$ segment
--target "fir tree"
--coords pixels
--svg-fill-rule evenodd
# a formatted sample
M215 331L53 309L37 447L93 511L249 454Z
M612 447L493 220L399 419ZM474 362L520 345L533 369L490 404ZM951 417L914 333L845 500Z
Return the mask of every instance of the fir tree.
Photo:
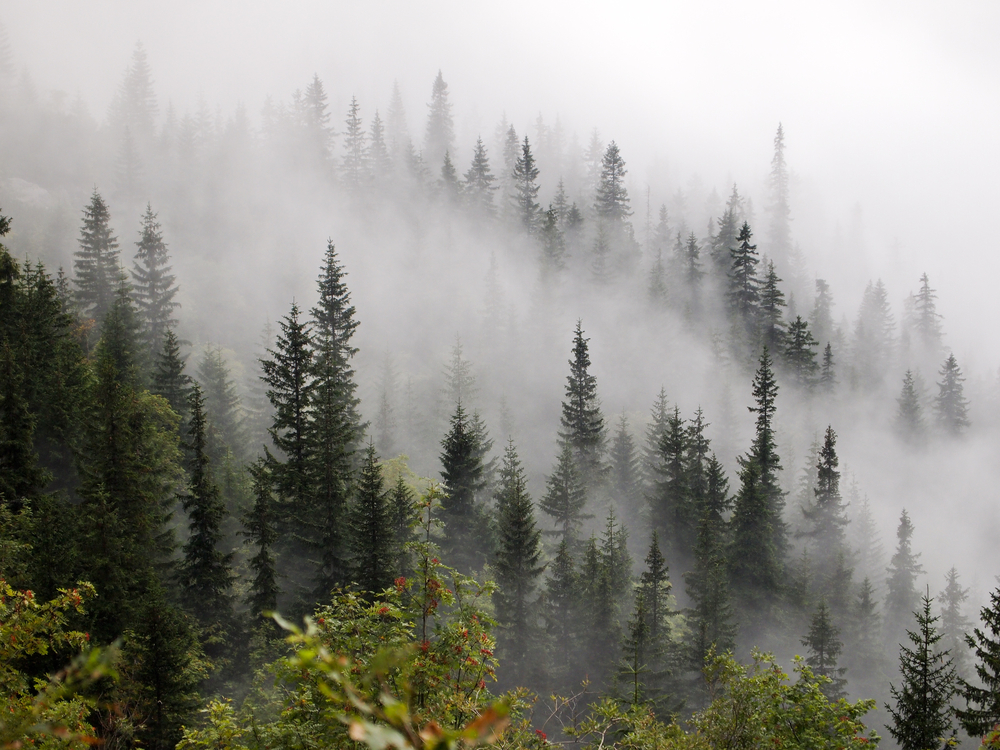
M643 448L642 465L643 475L647 491L651 490L659 479L661 460L660 444L662 437L666 432L669 419L672 413L665 390L662 386L650 411L650 421L646 428L645 441Z
M859 688L871 690L875 682L882 679L883 656L884 652L879 638L880 618L874 590L870 580L867 576L862 582L856 598L852 612L849 648L846 655L851 674L858 683Z
M410 571L411 566L406 545L410 542L415 540L415 529L420 517L420 512L413 492L402 477L398 477L389 495L389 509L390 523L393 533L395 555L394 568L396 576L406 576Z
M897 531L898 545L887 569L888 577L887 581L888 593L885 606L886 612L886 624L889 629L890 641L908 619L908 615L916 610L920 598L915 585L916 577L925 571L917 561L919 554L911 551L911 540L913 532L913 526L905 509L903 509Z
M946 435L955 436L962 434L970 425L967 414L968 403L963 394L963 386L964 378L958 365L954 354L950 354L939 372L942 378L938 385L939 392L935 399L935 414L938 426Z
M786 306L785 297L778 284L782 281L777 275L773 261L768 261L765 276L759 288L758 325L758 331L761 343L771 351L779 353L784 351L787 336L783 319L782 309Z
M449 405L472 402L478 391L472 371L472 363L463 357L463 349L461 339L456 335L455 345L453 346L451 360L445 368L446 384L446 393Z
M913 322L919 341L924 352L931 355L935 355L939 353L942 347L941 315L936 311L936 290L930 288L928 276L925 272L920 279L921 287L914 299L914 318Z
M907 370L904 376L902 388L900 396L897 400L898 407L894 423L895 430L904 440L917 444L923 441L925 434L925 427L918 390L912 370Z
M148 144L154 135L158 107L153 87L152 74L142 42L138 42L133 51L131 62L116 93L111 105L111 113L115 126L133 132L144 144Z
M589 373L590 361L588 339L583 336L582 322L578 321L574 332L573 357L569 362L570 370L565 388L566 396L562 404L561 429L559 433L560 444L570 447L580 477L588 491L594 491L603 481L607 471L604 462L606 430L597 395L596 377Z
M889 686L895 705L887 705L892 721L888 728L902 750L923 750L940 746L945 747L954 739L952 699L956 688L956 675L947 651L940 651L937 646L942 637L934 625L940 619L931 615L932 598L926 595L921 598L921 607L913 613L917 622L917 631L906 631L912 647L901 645L900 657L901 687Z
M650 645L648 615L646 610L644 593L640 590L636 597L634 611L626 626L626 635L622 645L623 656L617 678L627 686L626 696L632 706L639 706L647 702L647 693L644 676L650 671L648 664Z
M591 536L585 549L583 564L579 580L581 601L586 603L582 643L588 655L588 676L599 689L606 689L617 655L617 647L620 642L619 607L619 592L614 589L611 571L602 556L596 538Z
M610 453L610 489L625 517L626 525L632 528L637 528L640 521L642 496L640 460L634 441L629 431L627 418L623 412L619 420L618 428L613 438Z
M360 115L360 106L353 95L345 122L342 168L343 179L348 187L357 188L362 184L366 171L366 136Z
M142 321L143 338L146 349L155 359L164 343L164 339L169 329L178 322L171 316L179 304L173 300L178 290L169 265L169 259L157 216L152 212L151 205L147 204L140 233L140 239L131 274L133 281L133 296Z
M547 478L546 493L538 505L541 510L552 517L553 524L557 527L561 527L559 531L545 532L551 534L561 534L563 542L573 543L583 520L590 517L583 513L587 498L586 489L580 477L569 444L563 446L552 474Z
M613 280L614 270L609 262L611 250L607 231L603 223L598 226L592 250L592 258L590 269L593 280L599 285L605 286Z
M966 708L957 710L956 715L962 726L970 736L983 736L1000 722L1000 587L990 593L990 604L981 609L980 616L984 628L974 628L972 633L966 635L965 642L973 653L978 684L972 684L963 679L958 680L959 691L966 702Z
M454 145L454 125L448 91L448 86L439 70L432 87L431 101L428 105L429 111L425 135L424 158L432 165L442 162L445 153L453 149Z
M110 213L107 205L95 188L90 202L83 212L83 223L79 240L80 249L75 252L74 269L77 289L76 300L83 314L101 324L105 318L112 305L121 274L119 266L119 247L110 225Z
M686 461L688 445L688 433L677 406L668 418L659 445L659 474L653 493L649 496L651 525L668 540L668 556L677 564L689 561L698 519L697 510L693 505L690 491L688 467Z
M184 372L186 357L182 357L180 353L180 343L173 329L168 328L165 333L153 374L151 388L151 393L165 397L173 410L182 417L187 414L188 399L191 388L191 378Z
M843 645L839 638L839 630L832 623L829 609L825 601L821 601L812 619L807 636L800 641L810 650L805 662L813 669L815 675L827 678L831 681L820 686L827 698L833 701L846 697L846 681L843 677L847 670L836 666L842 651Z
M497 178L492 173L486 148L480 136L477 141L474 151L473 159L469 169L464 175L463 192L467 203L473 211L481 215L490 216L495 212L493 193L498 187L494 184Z
M559 686L571 687L575 682L572 678L574 669L577 640L581 624L579 617L579 584L574 561L571 554L568 540L564 538L557 549L554 559L548 568L550 576L546 579L544 613L547 633L552 641L549 671L555 684Z
M853 357L854 369L859 383L865 387L879 386L895 350L895 323L888 301L888 293L882 281L878 280L875 284L869 283L864 293L856 327L853 346Z
M612 226L618 225L628 219L631 214L629 197L624 182L624 177L627 173L625 163L615 142L611 141L608 145L601 160L601 169L599 181L597 187L594 207L598 218Z
M829 285L824 279L815 279L815 295L813 308L809 316L809 323L818 342L828 342L832 339L834 332L832 313L832 307L833 303Z
M385 139L385 127L376 108L368 137L368 143L365 160L369 174L377 185L381 185L388 179L392 170L392 162L388 146Z
M451 205L456 205L459 198L461 187L458 180L458 174L450 157L450 153L446 151L444 156L440 173L440 184L441 193L445 201Z
M348 498L351 492L355 455L366 427L358 411L359 403L352 360L358 350L351 342L358 324L345 279L346 274L333 244L329 241L317 283L319 300L312 310L312 358L303 362L312 379L305 394L310 420L307 425L307 470L312 493L309 521L314 525L312 544L319 552L319 565L315 573L315 596L319 599L325 598L333 587L343 582L347 570L345 545L342 535Z
M833 354L831 344L827 343L824 349L819 379L819 387L821 391L828 394L832 393L837 383L835 372L835 363Z
M961 586L957 569L953 566L946 574L946 588L938 595L941 606L941 631L942 639L953 660L957 675L965 679L968 673L968 653L966 649L966 638L972 624L963 611L963 606L968 597L968 589Z
M189 440L190 460L189 465L190 491L181 497L182 505L188 516L190 535L183 548L184 559L180 570L179 581L184 591L184 599L188 608L198 619L203 627L227 629L232 623L232 589L235 579L232 569L233 552L225 553L219 549L222 538L221 528L225 518L225 509L218 486L212 478L207 450L207 420L204 409L204 398L200 387L195 383L189 398L190 417Z
M254 503L242 520L247 547L255 548L255 553L247 562L253 575L246 602L252 616L259 617L264 613L275 611L280 590L276 568L275 546L278 536L275 502L272 492L273 481L267 460L262 457L248 467L251 478Z
M497 546L494 566L498 588L494 596L498 621L507 633L502 642L515 673L524 676L537 636L533 611L536 580L545 568L540 564L541 554L540 533L536 525L533 502L527 492L526 477L511 439L504 453L500 485L496 496L497 508Z
M717 221L717 230L711 240L711 248L710 252L714 275L721 284L722 288L728 288L728 280L732 264L732 252L737 246L737 238L743 213L743 201L738 192L735 184L722 216Z
M566 251L564 234L559 227L558 216L555 209L550 205L549 209L545 212L540 235L542 250L541 256L542 282L549 282L555 274L565 269L565 259Z
M665 306L668 299L664 264L662 258L662 251L657 247L655 259L650 269L649 275L648 292L649 300L654 307L661 308Z
M363 457L354 495L355 501L349 512L348 521L352 551L351 564L352 581L372 598L391 585L396 573L396 550L389 495L384 486L384 480L374 445L369 443Z
M476 496L483 487L483 467L477 444L477 440L462 404L458 403L452 416L450 430L442 442L441 460L444 489L441 511L445 534L442 549L448 560L454 560L456 569L468 571L480 566L483 560L482 540L477 538L481 527L480 507L476 502Z
M206 348L197 368L196 379L204 391L206 412L209 423L209 453L213 461L220 463L227 450L231 450L237 456L242 456L246 440L243 429L243 416L239 396L228 365L223 356L220 346Z
M839 462L836 452L836 434L831 426L827 426L823 445L820 451L816 467L817 477L813 502L802 510L809 527L805 534L813 540L817 567L821 570L832 571L839 556L846 552L844 528L849 522L839 486L840 481Z
M538 229L540 208L537 202L537 196L540 188L537 182L539 171L535 164L527 135L525 135L521 149L513 168L512 177L513 194L511 200L517 222L526 233L532 234Z
M807 323L799 315L789 325L785 338L784 359L795 383L801 388L810 388L815 384L817 371L819 370L814 349L817 343L810 332ZM824 353L824 375L826 371L826 353ZM832 368L832 352L830 355Z
M771 245L777 257L783 262L788 260L791 247L789 194L789 174L784 155L784 132L780 122L774 140L774 151L768 183L769 197L768 213L770 214L769 231Z
M756 274L756 267L759 261L755 245L750 244L752 233L748 223L744 222L739 231L736 246L730 250L731 261L728 297L730 310L734 319L742 324L742 332L750 342L756 329L760 297L760 283Z

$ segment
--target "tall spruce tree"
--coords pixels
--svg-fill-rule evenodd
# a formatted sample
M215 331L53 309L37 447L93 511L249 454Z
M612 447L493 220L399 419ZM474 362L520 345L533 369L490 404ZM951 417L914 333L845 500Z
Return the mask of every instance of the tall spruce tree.
M572 450L568 444L562 447L552 474L548 478L546 484L546 493L539 504L539 508L552 518L553 523L559 530L544 532L548 534L560 534L563 543L574 544L583 520L592 517L583 513L587 498L586 488L579 474Z
M916 444L922 443L925 436L925 425L923 417L919 391L914 375L911 370L907 370L904 376L902 388L900 396L897 400L898 407L894 422L894 427L898 435L908 442Z
M190 535L183 547L184 558L179 571L179 582L182 587L185 605L203 627L224 632L233 624L233 599L232 588L236 578L232 569L234 553L221 551L222 528L226 513L219 488L212 477L207 449L207 419L204 409L204 398L200 387L195 383L189 398L190 419L188 448L190 452L189 467L190 482L189 491L181 497L182 505L188 517Z
M565 269L566 244L564 234L560 228L556 210L550 205L549 209L545 212L540 231L541 251L541 273L543 282L550 282L556 273Z
M934 401L935 416L939 429L946 434L952 436L958 436L968 429L970 423L968 417L968 401L964 398L963 387L964 378L955 358L954 354L950 354L943 364L939 373L943 379L938 383L939 392Z
M464 175L462 189L467 205L476 213L483 216L491 216L495 211L493 194L497 189L496 178L491 169L486 148L481 137L477 139L472 162L469 169Z
M256 551L248 562L252 577L246 599L246 603L252 617L262 617L264 613L276 611L280 590L275 549L279 532L276 515L275 499L272 490L274 482L270 472L270 462L262 456L248 467L252 483L253 504L242 520L244 537L247 546Z
M732 318L745 342L755 341L759 313L760 295L760 282L757 276L756 269L759 259L756 245L751 244L752 233L749 224L744 221L736 238L737 245L730 249L730 266L728 295L729 307Z
M184 417L188 410L188 399L191 388L191 378L185 372L186 357L180 355L180 342L172 328L168 328L165 333L152 376L151 392L164 397L175 412Z
M933 356L939 354L942 347L941 315L936 311L936 290L930 288L928 276L925 272L920 278L921 286L914 298L913 323L920 344L925 354Z
M349 511L347 520L350 533L351 557L350 566L352 582L373 598L391 585L396 573L395 531L393 527L389 495L373 443L369 443L363 457L354 493L354 502Z
M792 247L791 243L789 193L790 177L784 154L785 145L783 128L780 122L774 140L774 151L768 183L769 201L767 209L770 216L769 225L769 239L774 252L781 262L788 262Z
M815 675L827 678L831 681L819 687L831 702L846 697L846 681L843 677L847 670L843 668L838 668L837 663L842 651L843 645L839 638L840 631L832 622L830 611L825 601L821 601L812 618L808 634L800 642L810 650L805 662L813 669Z
M831 344L828 342L824 348L819 378L819 387L821 391L827 394L832 394L837 383L834 357Z
M510 198L516 221L522 230L529 234L535 233L539 226L540 207L537 201L537 197L540 187L537 182L539 171L535 164L528 137L525 136L518 156L512 171L512 183L513 193Z
M931 614L932 597L923 595L919 609L913 612L917 623L916 631L906 630L911 646L900 645L900 657L901 687L890 686L890 691L895 703L887 706L892 721L888 728L902 750L925 750L936 747L946 747L955 736L951 700L956 688L956 674L947 650L941 652L937 645L942 638L935 625L939 619Z
M442 162L445 153L454 149L454 124L448 90L448 86L439 70L432 87L431 100L428 105L429 110L424 143L424 158L428 164L436 165Z
M538 635L534 603L536 580L546 567L541 564L541 534L536 525L533 503L527 491L527 481L513 442L509 439L500 473L501 479L496 496L497 515L496 530L497 539L494 566L498 588L494 596L497 619L503 629L501 643L506 659L512 664L512 671L524 680L536 658L534 648L538 642Z
M817 344L809 330L808 325L799 315L795 320L789 323L785 338L784 360L793 380L799 388L808 389L815 385L817 372L820 368L816 360L816 354L814 350Z
M846 552L844 529L849 522L840 489L839 460L836 453L836 434L831 425L825 431L823 447L819 451L813 502L802 509L808 527L804 534L813 540L814 559L818 569L833 572L838 558Z
M619 225L631 216L630 202L624 182L624 178L627 173L624 160L621 156L619 148L615 142L611 141L608 145L601 160L601 171L595 197L594 209L599 219L611 226Z
M169 263L169 257L157 216L148 203L142 221L139 240L131 274L133 282L133 296L141 319L143 344L154 362L164 345L166 333L177 323L172 313L180 306L174 299L178 291Z
M887 569L888 576L887 581L888 592L885 605L886 626L889 644L894 644L895 638L905 626L909 619L909 615L917 609L919 602L919 595L915 584L917 576L925 571L918 562L919 553L912 553L911 542L914 528L905 508L901 514L897 532L898 545Z
M668 418L660 442L659 476L649 499L651 524L667 542L668 557L675 565L686 564L690 558L698 519L697 511L692 502L687 461L688 440L689 434L677 406Z
M319 565L315 572L315 596L324 599L333 587L343 582L347 571L345 542L342 536L347 504L351 492L356 453L367 425L362 422L352 361L358 350L351 341L358 324L345 279L346 274L331 240L327 246L317 283L319 300L311 311L312 358L306 365L312 380L305 398L311 419L307 425L307 471L313 494L310 507L311 520L315 527L314 545L319 552Z
M243 456L246 440L243 428L243 415L239 396L235 382L231 377L231 371L224 357L220 346L209 346L205 350L196 370L196 379L204 391L206 412L210 428L209 453L213 461L220 465L227 452L231 451L238 458Z
M582 322L578 320L574 333L572 358L569 362L570 370L565 388L566 395L562 405L561 428L559 438L561 444L571 449L579 475L588 491L593 493L603 482L607 473L604 458L606 439L606 428L597 394L597 380L590 372L589 339L583 336Z
M410 542L415 541L416 533L416 527L420 518L420 510L413 491L400 475L389 494L390 524L393 532L395 555L395 571L397 576L407 576L411 569L410 553L406 546Z
M610 453L610 489L623 515L625 524L631 528L638 528L641 517L643 495L642 488L640 461L637 448L629 430L627 416L623 413L619 420L617 429L613 438Z
M975 669L978 685L959 678L959 689L966 702L966 708L957 710L956 715L966 732L972 737L984 735L1000 722L1000 587L990 593L990 604L981 608L980 617L984 628L975 628L971 634L967 634L965 640L975 659Z
M360 106L355 96L352 96L345 122L345 128L343 134L343 143L344 153L342 161L342 177L346 185L350 188L358 188L362 183L366 174L366 135L360 114Z
M483 488L483 466L476 436L463 406L459 402L450 421L451 425L448 433L442 441L441 461L444 490L441 507L441 515L444 525L444 538L441 550L458 570L470 571L481 566L485 559L481 535L483 525L482 508L476 500L478 494Z
M545 583L543 614L546 625L546 631L552 643L547 670L554 685L564 689L575 688L575 676L577 643L581 628L579 595L580 589L576 568L568 540L564 538L559 545L554 558L548 567L548 577Z
M779 286L782 280L777 275L773 261L768 260L764 277L759 287L758 332L761 343L772 352L779 353L783 352L786 346L787 334L783 317L783 309L786 305L785 297Z
M968 653L965 640L972 624L963 611L964 604L968 598L969 591L961 586L957 569L953 566L946 574L946 587L938 596L941 606L941 634L944 645L950 653L958 676L964 678L968 676Z
M74 265L77 302L84 316L94 319L98 326L102 325L112 305L121 275L118 242L110 226L110 214L107 204L95 188L88 206L84 209L79 244L80 248L75 253Z

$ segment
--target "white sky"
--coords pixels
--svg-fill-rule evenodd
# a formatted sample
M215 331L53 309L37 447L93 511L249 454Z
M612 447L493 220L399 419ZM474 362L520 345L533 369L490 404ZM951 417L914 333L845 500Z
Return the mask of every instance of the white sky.
M882 274L897 305L926 269L939 293L946 331L967 371L1000 367L1000 341L979 338L1000 316L1000 245L994 219L1000 202L1000 42L1000 2L949 2L574 2L271 2L201 0L0 0L0 18L7 27L15 58L30 69L39 88L79 93L101 119L138 39L146 45L162 107L171 100L179 111L196 107L199 95L228 114L240 100L255 114L268 93L283 102L317 72L326 84L337 121L354 93L369 117L374 106L385 108L394 78L406 97L412 130L421 128L432 79L440 67L450 87L460 132L481 127L487 142L503 110L523 133L541 110L550 124L558 114L585 137L593 126L620 143L635 182L643 183L654 163L666 166L680 184L696 171L724 196L732 179L755 190L767 169L775 126L785 124L790 165L809 192L817 194L828 225L847 221L856 202L864 209L869 255L863 259L811 255L817 273L835 279L850 265L856 280L834 288L840 314L854 315L863 279ZM796 233L806 253L825 239Z

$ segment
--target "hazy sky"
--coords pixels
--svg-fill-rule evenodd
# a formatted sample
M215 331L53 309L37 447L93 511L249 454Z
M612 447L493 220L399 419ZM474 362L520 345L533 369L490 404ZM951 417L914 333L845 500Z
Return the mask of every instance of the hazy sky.
M809 247L825 239L796 232L817 273L836 279L848 264L854 277L886 276L895 307L925 269L940 292L947 335L969 368L1000 367L1000 344L973 345L983 321L1000 319L1000 295L993 294L1000 268L994 215L1000 200L998 123L1000 119L1000 2L685 2L467 3L162 0L0 0L0 17L8 28L15 59L30 69L39 88L80 93L100 120L138 39L145 43L162 105L171 100L179 111L196 107L199 95L228 113L241 100L254 116L268 93L283 102L317 72L324 81L338 122L352 93L357 95L366 114L386 105L394 78L401 83L413 128L421 128L432 79L440 67L450 85L459 134L481 130L488 139L503 110L523 133L541 110L550 123L558 114L584 137L594 126L621 145L634 183L643 184L654 166L682 184L695 171L724 195L732 179L755 190L768 169L774 129L780 120L786 128L789 162L804 192L814 197L811 232L829 231L861 204L870 254L864 259L830 257ZM853 316L861 289L840 289L838 314Z

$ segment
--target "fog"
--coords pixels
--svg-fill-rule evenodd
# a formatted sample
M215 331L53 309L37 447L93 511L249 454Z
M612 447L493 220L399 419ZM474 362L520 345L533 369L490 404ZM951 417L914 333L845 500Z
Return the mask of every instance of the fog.
M581 318L608 423L624 412L638 441L661 385L686 418L703 406L714 446L737 488L736 458L748 449L753 432L751 370L723 361L708 343L725 325L710 316L694 326L679 309L653 316L626 276L602 292L588 284L586 261L572 257L565 283L543 295L533 246L507 230L495 232L431 200L367 198L358 202L273 152L192 162L187 180L150 161L135 195L115 195L117 142L107 116L138 41L148 54L162 129L169 106L177 119L202 112L220 136L242 106L256 143L261 139L265 99L283 107L318 74L329 99L335 161L341 160L345 113L356 96L366 130L376 109L385 120L394 83L399 85L414 146L422 146L432 81L442 71L455 117L455 169L463 175L481 135L498 174L497 124L504 119L536 143L538 118L565 131L562 164L540 153L540 204L551 203L560 176L582 208L590 199L568 171L597 128L603 145L614 139L625 160L635 236L642 248L634 287L642 291L654 256L646 229L666 203L673 228L697 232L718 218L734 183L752 201L761 253L767 255L766 186L777 125L782 124L789 167L792 241L802 250L804 287L793 289L798 314L811 311L814 278L830 282L834 321L850 340L867 283L883 279L899 334L904 301L927 272L943 319L945 349L954 353L966 377L972 429L958 440L936 439L919 451L895 438L891 426L904 370L919 369L932 396L942 356L930 364L893 359L877 388L840 386L836 396L822 401L784 388L778 398L778 440L790 517L798 513L794 490L811 444L829 423L836 429L845 487L852 476L872 504L889 558L901 508L909 510L932 595L944 586L944 572L954 564L971 590L970 613L980 607L1000 570L1000 461L1000 341L992 329L1000 314L1000 261L994 217L999 202L1000 6L993 2L682 3L469 4L252 2L68 2L5 0L0 8L18 78L30 77L39 101L86 113L86 144L44 141L0 163L0 205L14 220L9 247L70 270L81 211L95 185L107 196L126 263L146 200L159 212L180 286L179 329L195 353L209 341L224 347L241 389L252 379L262 328L286 315L293 299L305 310L314 303L316 275L328 237L340 251L358 314L358 380L365 418L375 419L386 351L398 373L397 412L402 415L404 384L411 380L421 426L401 448L419 474L438 477L437 448L447 426L443 373L458 334L478 385L472 404L483 412L499 453L508 427L529 470L531 495L540 498L553 462L573 325ZM72 175L37 166L52 148L77 160ZM497 261L493 302L487 284L492 254ZM44 233L30 228L34 220L51 222ZM441 165L427 163L433 182Z

